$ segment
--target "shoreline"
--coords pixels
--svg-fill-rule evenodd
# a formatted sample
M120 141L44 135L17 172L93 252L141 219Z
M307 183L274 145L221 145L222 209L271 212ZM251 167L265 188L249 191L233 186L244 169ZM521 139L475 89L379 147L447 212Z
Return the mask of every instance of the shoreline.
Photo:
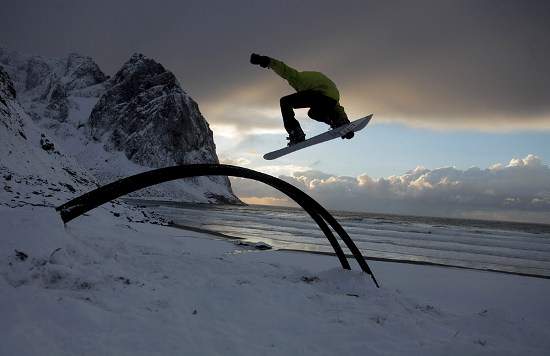
M443 216L401 214L367 211L350 211L334 209L327 209L332 215L344 214L348 215L365 216L375 219L388 220L392 220L396 219L408 221L415 221L427 223L432 222L439 222L455 226L463 226L465 222L480 227L484 226L504 231L515 231L530 232L528 228L535 228L534 234L542 234L539 230L550 231L550 224L538 222L507 220L497 220L473 218L466 218ZM284 210L289 209L294 209L298 211L303 211L303 209L297 206L282 206L251 204L225 204L188 202L184 202L173 200L164 200L160 198L132 197L124 197L120 199L133 205L163 206L169 206L179 208L200 208L205 209L228 206L246 207L262 209ZM520 225L521 229L513 228Z
M402 259L394 259L379 257L369 257L365 256L366 261L389 262L406 264L452 268L479 271L492 272L527 277L543 279L550 279L550 276L539 275L537 274L499 270L487 268L480 268L463 266L459 266L427 261L418 261ZM246 238L232 236L214 231L176 223L173 223L169 226L181 229L205 234L218 237L225 240L246 240ZM336 254L332 252L305 250L286 248L273 248L272 251L295 252L319 255L336 256ZM353 259L353 255L345 253L346 258L350 258Z

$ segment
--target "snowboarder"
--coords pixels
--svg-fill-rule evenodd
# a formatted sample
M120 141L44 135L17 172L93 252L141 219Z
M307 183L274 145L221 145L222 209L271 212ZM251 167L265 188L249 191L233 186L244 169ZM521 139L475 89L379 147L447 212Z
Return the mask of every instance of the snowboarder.
M284 126L289 135L289 146L305 140L305 135L299 123L295 118L293 109L300 108L309 108L308 116L313 119L327 124L334 128L350 123L344 109L339 103L340 96L336 85L326 76L320 72L310 71L298 71L290 67L281 61L254 53L249 57L252 64L259 65L264 68L268 67L289 83L297 92L293 94L285 96L280 99L280 105L283 118ZM355 134L351 132L341 138L351 139Z

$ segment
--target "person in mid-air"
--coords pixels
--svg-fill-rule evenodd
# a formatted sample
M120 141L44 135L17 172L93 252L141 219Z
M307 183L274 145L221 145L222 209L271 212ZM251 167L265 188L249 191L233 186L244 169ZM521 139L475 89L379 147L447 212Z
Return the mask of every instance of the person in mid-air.
M249 59L252 64L259 65L264 68L268 67L289 83L297 92L293 94L285 96L280 99L280 105L285 128L289 135L289 146L305 140L305 135L299 123L295 118L293 109L300 108L309 108L308 116L317 121L323 122L334 128L350 123L344 109L339 103L340 97L339 92L335 84L326 76L320 72L310 71L298 71L290 67L281 61L265 56L260 55L253 53ZM355 134L351 132L341 138L351 139Z

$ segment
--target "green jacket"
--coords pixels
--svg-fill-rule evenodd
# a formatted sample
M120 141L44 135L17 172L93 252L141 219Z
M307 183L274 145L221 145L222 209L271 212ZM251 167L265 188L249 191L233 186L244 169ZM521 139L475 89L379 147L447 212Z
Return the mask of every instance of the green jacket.
M338 102L340 98L339 92L335 84L330 79L320 72L310 71L298 71L290 67L281 61L272 58L270 59L269 68L271 69L281 77L286 80L297 91L313 90L318 91L327 96L337 101Z
M330 79L320 72L310 71L298 71L290 67L281 61L272 58L270 59L269 68L271 69L281 77L286 80L297 91L313 90L318 91L327 96L337 101L337 104L332 115L347 119L347 116L343 107L339 103L340 96L337 87Z

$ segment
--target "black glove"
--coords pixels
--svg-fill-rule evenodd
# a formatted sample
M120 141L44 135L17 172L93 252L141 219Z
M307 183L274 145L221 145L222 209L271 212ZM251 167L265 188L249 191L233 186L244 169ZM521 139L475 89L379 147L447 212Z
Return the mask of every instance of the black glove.
M252 53L250 59L250 63L255 65L259 65L264 68L268 67L268 66L270 63L270 57L264 56L254 53Z

